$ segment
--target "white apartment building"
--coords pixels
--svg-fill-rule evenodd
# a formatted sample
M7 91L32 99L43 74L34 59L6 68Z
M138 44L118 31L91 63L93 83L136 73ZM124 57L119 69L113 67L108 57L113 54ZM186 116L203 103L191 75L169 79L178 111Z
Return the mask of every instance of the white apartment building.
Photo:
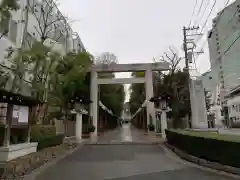
M11 63L5 58L8 54L7 49L15 49L20 48L23 44L23 48L29 48L36 40L41 41L44 36L44 44L52 47L56 51L63 55L70 51L77 52L81 52L86 51L84 46L78 34L72 30L65 17L61 13L55 3L51 0L18 0L19 6L19 10L11 12L12 17L4 21L5 26L0 27L0 64L3 68L7 70ZM22 88L25 88L22 93L28 92L26 95L30 92L26 91L28 86L27 83L25 87L23 84ZM27 28L27 32L24 37L24 29ZM28 80L31 75L27 75L25 80Z
M218 13L217 17L213 19L213 25L212 29L208 32L208 41L210 58L211 68L211 72L204 74L201 78L206 89L210 89L213 95L213 102L215 102L214 106L219 110L219 97L222 104L228 105L227 100L227 96L231 90L233 88L240 84L240 70L239 72L240 66L240 40L238 39L240 35L240 0L237 0Z
M239 70L240 66L240 62L239 60L240 56L240 52L239 50L240 46L240 42L237 38L239 37L240 33L240 0L237 0L231 4L223 10L219 12L217 16L213 21L213 28L209 31L208 38L210 57L211 68L214 74L218 74L214 77L213 81L215 81L225 87L221 88L224 89L228 92L232 88L233 88L240 83L239 76L240 78L240 72Z
M26 36L24 40L24 47L30 47L34 40L41 40L41 35L45 25L48 25L47 29L45 29L46 40L43 42L47 45L54 45L55 49L62 53L66 53L68 51L85 51L85 48L80 38L77 33L74 33L64 16L61 13L55 4L52 0L29 0L29 5L27 5L28 0L18 0L19 5L20 9L11 13L12 17L5 22L6 27L0 27L0 33L4 34L0 41L0 63L7 66L8 64L5 58L7 54L6 49L12 47L13 49L18 48L21 46L23 39L23 34L25 26L27 26L27 32ZM26 6L28 6L28 21L26 18ZM9 33L5 33L7 29Z

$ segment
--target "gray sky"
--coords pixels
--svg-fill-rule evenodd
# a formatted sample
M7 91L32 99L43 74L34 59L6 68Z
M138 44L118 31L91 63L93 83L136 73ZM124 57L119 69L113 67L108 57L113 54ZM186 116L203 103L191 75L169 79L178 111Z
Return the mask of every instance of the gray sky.
M168 46L172 45L178 50L180 55L182 55L181 47L183 38L182 33L182 27L188 25L192 16L195 0L110 0L60 0L60 10L72 20L77 20L73 23L72 27L74 31L78 32L87 50L94 55L104 52L110 52L115 54L118 58L118 63L141 63L152 62L153 57L159 57L167 50ZM197 60L197 69L202 73L209 69L209 59L207 45L205 48L205 54L200 56ZM204 0L202 8L197 18L201 17L206 6L207 10L200 23L200 27L204 23L214 1L213 0ZM225 0L217 0L217 3L208 21L207 28L204 32L206 33L211 26L212 18L216 16L216 13L224 7ZM198 5L197 5L194 17L196 16L202 0L198 0ZM204 36L199 44L199 48L206 40L206 36ZM117 76L126 77L130 75L126 73ZM211 3L207 6L207 1ZM194 23L196 18L192 18Z

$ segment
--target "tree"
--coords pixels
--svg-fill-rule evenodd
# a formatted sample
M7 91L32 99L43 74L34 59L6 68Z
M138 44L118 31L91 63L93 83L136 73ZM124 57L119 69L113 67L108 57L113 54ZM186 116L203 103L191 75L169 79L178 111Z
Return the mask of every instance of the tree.
M2 33L0 37L0 39L8 33L8 28L9 20L11 16L11 12L9 11L17 11L19 8L18 3L17 5L17 0L2 0L1 4L0 5L0 26L5 29Z
M168 52L164 52L164 56L161 56L159 61L162 62L168 63L170 67L170 74L172 74L179 70L179 64L182 58L180 57L179 56L177 52L175 51L173 47L169 47ZM156 59L153 60L156 61Z
M80 52L82 53L69 53L61 59L55 69L54 73L51 74L50 83L51 84L49 94L49 100L51 100L51 106L56 106L60 107L61 113L68 112L69 110L69 106L68 108L69 101L76 98L77 97L81 97L84 101L88 101L89 99L90 73L86 72L91 64L91 56L89 53L85 52Z
M11 16L11 12L9 11L17 11L19 8L17 1L18 0L3 0L0 5L0 9L1 19L9 18Z
M145 92L145 85L143 84L132 84L130 87L130 98L129 102L130 110L131 114L133 114L140 108L142 104L145 100L146 99ZM132 77L144 77L144 72L134 72L133 74L132 72Z
M112 110L115 115L120 116L123 106L125 98L124 86L120 84L103 84L105 85L100 85L99 91L100 97L100 99L105 106ZM99 77L102 78L113 78L115 77L110 74L100 74Z
M168 117L173 119L173 123L174 127L177 127L179 123L181 118L186 116L189 113L190 109L189 97L187 79L187 75L185 72L179 71L175 71L177 72L167 74L155 73L153 73L154 94L156 97L160 97L164 95L168 95L170 98L168 101L169 106L172 108L172 112L168 112ZM143 84L133 84L131 87L130 104L131 114L135 113L137 109L141 106L145 99L145 89ZM143 72L142 75L140 76L143 76Z
M40 4L36 1L34 1L32 5L29 6L29 10L32 14L36 20L36 24L33 25L36 32L36 39L41 39L39 40L43 43L49 38L52 40L59 42L62 44L66 45L67 48L67 37L71 36L68 34L70 31L70 27L67 22L68 18L62 15L59 10L58 10L55 2L54 1L50 1L47 3L42 3Z
M125 97L124 86L120 84L105 84L99 86L99 91L100 99L105 106L112 110L115 115L120 116L123 108ZM96 58L96 64L100 64L108 66L108 65L117 63L117 59L115 55L111 53L103 53L102 55ZM115 77L114 73L99 73L99 78L115 78Z

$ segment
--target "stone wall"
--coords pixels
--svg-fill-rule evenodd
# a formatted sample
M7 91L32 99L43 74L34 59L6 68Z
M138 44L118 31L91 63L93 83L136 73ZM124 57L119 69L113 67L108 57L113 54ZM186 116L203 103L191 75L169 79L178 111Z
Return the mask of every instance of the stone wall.
M75 126L76 122L74 121L67 120L65 121L66 125L66 132L65 133L67 134L64 134L68 137L75 136Z
M29 173L33 171L35 169L41 166L47 162L52 160L59 156L60 156L70 149L75 147L76 146L60 145L59 146L48 148L35 153L30 154L23 157L18 158L14 160L10 161L5 164L0 164L0 177L4 180L17 179L24 175Z
M57 134L64 134L64 124L63 120L59 120L55 119L56 135Z

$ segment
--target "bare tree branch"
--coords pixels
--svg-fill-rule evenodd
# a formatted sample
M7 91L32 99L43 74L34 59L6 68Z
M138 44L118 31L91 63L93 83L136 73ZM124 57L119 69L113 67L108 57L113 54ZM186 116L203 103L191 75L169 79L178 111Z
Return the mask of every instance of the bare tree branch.
M176 71L181 60L181 59L178 55L178 54L175 50L174 51L172 47L169 47L169 49L171 54L169 54L169 52L164 52L164 56L162 56L160 57L160 61L165 62L170 64L170 72L171 74L175 72Z

